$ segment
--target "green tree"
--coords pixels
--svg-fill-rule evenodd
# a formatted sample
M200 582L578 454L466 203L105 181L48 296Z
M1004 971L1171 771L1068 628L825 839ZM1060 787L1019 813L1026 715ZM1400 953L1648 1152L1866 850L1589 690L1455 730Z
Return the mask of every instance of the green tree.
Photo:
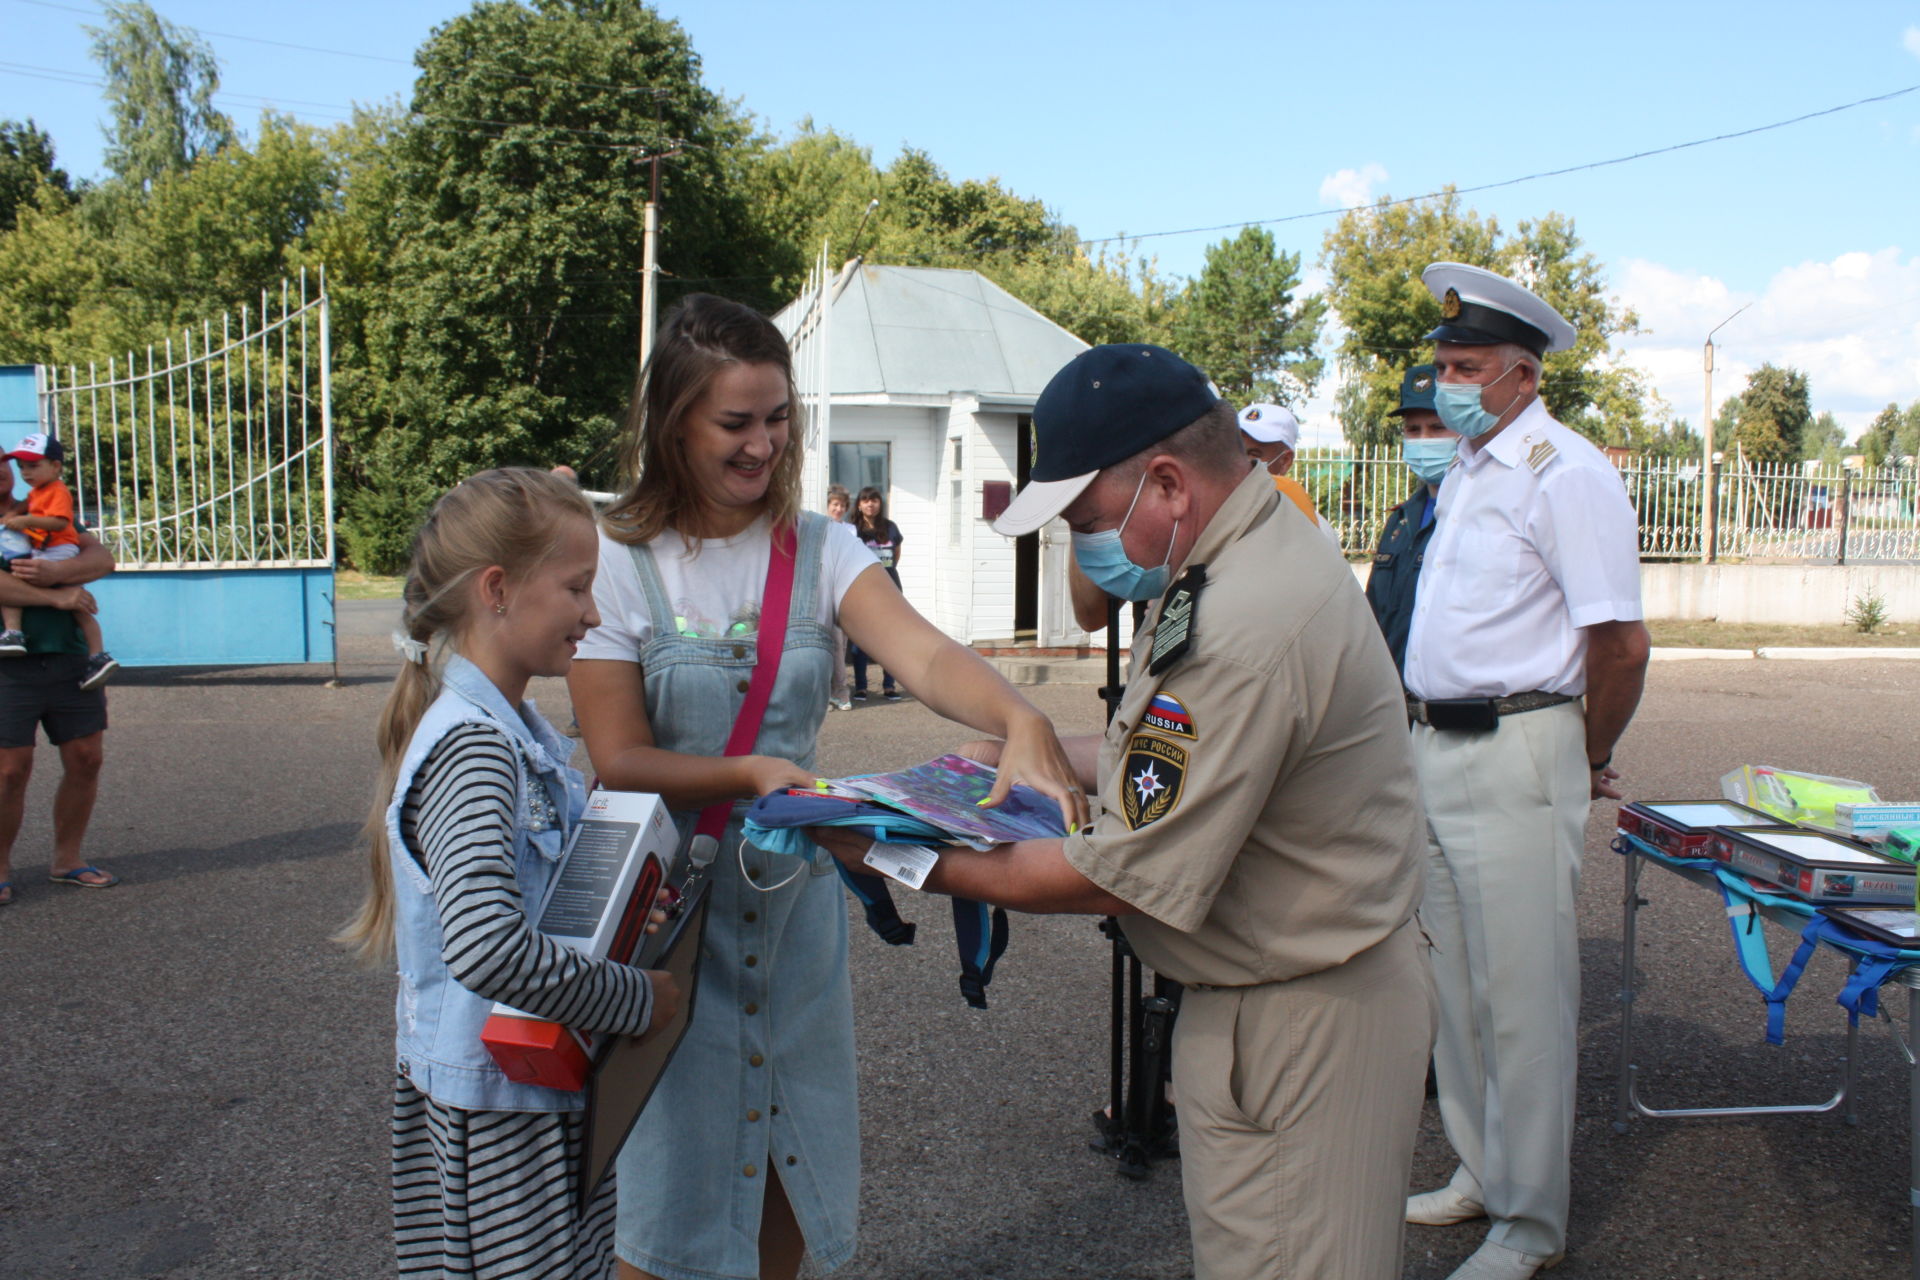
M1324 364L1313 352L1327 305L1322 297L1296 298L1300 285L1300 254L1278 251L1271 232L1249 225L1234 238L1209 247L1201 274L1174 298L1169 332L1173 348L1210 375L1224 396L1240 404L1259 401L1292 404L1310 397Z
M1739 397L1738 416L1732 437L1747 460L1759 464L1783 465L1800 460L1803 440L1813 423L1807 378L1803 372L1766 363L1751 375Z
M1006 190L996 179L955 181L923 151L907 147L884 171L875 166L869 149L831 130L818 130L807 120L793 137L748 159L746 167L752 203L768 232L782 246L774 285L782 300L797 295L824 239L842 262L856 251L866 263L976 269L1063 327L1090 342L1163 340L1170 291L1150 260L1137 259L1124 250L1088 254L1072 228L1059 223L1040 202Z
M17 210L33 197L37 189L44 185L66 199L72 197L72 183L67 173L56 166L52 139L29 118L25 123L0 119L0 232L12 230L17 222Z
M1349 212L1329 231L1323 243L1322 263L1331 274L1326 296L1345 333L1335 355L1344 378L1336 409L1347 438L1355 444L1389 443L1398 429L1385 415L1394 407L1403 368L1430 358L1433 345L1423 336L1440 322L1439 306L1421 282L1421 272L1434 261L1456 261L1497 271L1525 283L1575 325L1579 336L1573 349L1546 356L1541 395L1556 419L1599 440L1608 438L1607 417L1598 406L1635 396L1638 376L1613 347L1614 338L1639 331L1637 315L1606 295L1603 266L1582 248L1571 219L1556 213L1520 222L1514 235L1504 235L1496 220L1464 208L1451 187L1435 199L1395 205L1384 195L1373 208Z
M341 460L356 490L383 489L417 509L432 494L483 466L570 462L602 484L614 481L610 445L635 375L644 220L652 157L662 156L660 260L669 277L662 306L687 289L714 289L764 307L780 300L770 286L785 260L744 198L743 164L761 142L739 111L699 83L699 62L683 30L637 0L542 0L530 5L495 0L439 26L420 50L410 116L380 148L392 165L385 280L365 302L365 395L341 433ZM377 517L348 502L348 524L362 527Z
M1877 468L1890 461L1898 461L1902 455L1899 438L1902 416L1898 403L1889 403L1876 417L1859 438L1858 447L1869 468Z
M122 356L224 313L278 285L297 264L293 251L320 212L338 199L343 175L323 136L306 125L265 116L254 147L236 143L182 171L161 175L148 191L93 189L75 206L42 187L34 203L21 209L17 229L0 235L0 356L65 365Z
M211 48L196 35L160 18L144 0L105 0L106 26L86 28L93 37L92 52L104 71L111 114L105 161L112 174L138 187L147 187L164 175L186 170L201 156L210 155L234 140L231 121L211 103L220 83L218 63Z
M1807 428L1801 443L1801 457L1803 461L1815 461L1837 465L1841 458L1845 442L1844 432L1831 412L1822 411Z

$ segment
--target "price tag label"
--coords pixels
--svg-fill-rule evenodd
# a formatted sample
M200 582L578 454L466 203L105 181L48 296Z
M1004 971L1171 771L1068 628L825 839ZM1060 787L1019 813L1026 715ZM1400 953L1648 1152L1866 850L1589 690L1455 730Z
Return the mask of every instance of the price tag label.
M938 861L940 855L933 849L924 846L875 841L863 859L869 867L916 890L921 889L927 877Z

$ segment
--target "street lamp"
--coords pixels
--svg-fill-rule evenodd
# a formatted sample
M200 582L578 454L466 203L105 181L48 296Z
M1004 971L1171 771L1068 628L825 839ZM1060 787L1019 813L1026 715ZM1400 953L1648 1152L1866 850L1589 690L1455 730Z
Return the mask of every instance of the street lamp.
M1705 392L1703 417L1704 457L1703 475L1704 481L1703 519L1704 523L1703 563L1713 563L1717 553L1717 479L1714 456L1714 422L1712 380L1714 365L1713 335L1753 304L1747 303L1710 331L1704 345Z

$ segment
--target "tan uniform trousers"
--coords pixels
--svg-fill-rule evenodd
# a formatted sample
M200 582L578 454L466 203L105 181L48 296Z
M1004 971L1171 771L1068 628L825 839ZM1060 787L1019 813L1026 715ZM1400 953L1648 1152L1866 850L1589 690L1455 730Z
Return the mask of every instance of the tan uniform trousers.
M1434 1016L1432 984L1417 926L1410 921L1382 942L1337 968L1287 982L1240 988L1191 988L1185 993L1173 1037L1173 1077L1185 1203L1190 1215L1196 1280L1392 1280L1401 1274L1404 1202L1418 1126Z
M1419 917L1430 939L1441 1021L1435 1056L1441 1118L1460 1163L1453 1187L1484 1204L1492 1223L1487 1239L1527 1253L1552 1256L1566 1248L1580 984L1576 902L1590 792L1582 706L1576 702L1503 717L1491 733L1445 732L1413 726L1415 762L1429 825L1428 882Z

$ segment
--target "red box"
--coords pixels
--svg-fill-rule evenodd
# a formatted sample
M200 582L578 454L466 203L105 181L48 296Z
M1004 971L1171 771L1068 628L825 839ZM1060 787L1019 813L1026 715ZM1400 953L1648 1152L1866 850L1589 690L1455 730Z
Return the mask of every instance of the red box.
M1714 839L1714 828L1729 826L1791 826L1772 815L1723 799L1692 801L1646 801L1621 805L1617 820L1618 829L1649 844L1666 856L1677 858L1711 857L1726 862L1726 851Z
M497 1065L513 1081L572 1091L584 1089L591 1073L590 1047L579 1033L547 1020L496 1012L490 1016L483 1030L483 1040Z

